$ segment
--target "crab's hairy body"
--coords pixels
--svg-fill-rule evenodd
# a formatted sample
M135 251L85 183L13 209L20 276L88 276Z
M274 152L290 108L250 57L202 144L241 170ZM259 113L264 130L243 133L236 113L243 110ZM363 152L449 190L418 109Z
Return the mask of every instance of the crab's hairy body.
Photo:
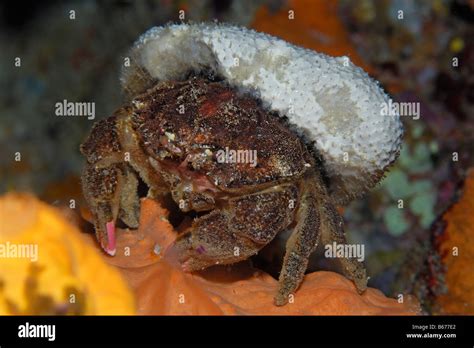
M119 218L133 229L138 226L139 202L137 191L139 176L149 188L148 197L158 198L169 193L182 211L198 211L207 213L193 221L192 226L178 237L175 244L184 269L188 271L200 270L215 264L228 264L243 260L255 254L283 230L290 228L294 230L287 243L287 249L279 281L279 289L275 299L277 305L284 305L301 282L310 256L320 240L325 243L345 243L341 218L337 213L313 156L308 151L304 143L279 118L264 110L254 98L240 93L220 82L212 82L198 77L181 82L163 82L137 97L130 104L121 108L111 117L96 124L81 150L88 160L82 178L84 194L93 213L98 238L105 250L114 255L115 247L108 228ZM257 154L256 165L230 160L222 162L217 160L216 153L225 149L251 151ZM363 266L353 259L342 259L346 275L354 280L359 290L364 291L367 282Z

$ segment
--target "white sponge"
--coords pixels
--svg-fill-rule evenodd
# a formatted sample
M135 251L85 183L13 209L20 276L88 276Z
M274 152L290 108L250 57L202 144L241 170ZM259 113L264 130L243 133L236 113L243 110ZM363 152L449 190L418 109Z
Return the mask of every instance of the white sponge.
M137 84L137 78L143 79L143 74L149 75L150 80L158 81L182 79L191 71L211 71L224 78L230 85L248 90L262 100L266 107L288 118L300 134L312 141L323 160L331 194L336 203L344 204L365 192L379 181L385 170L396 158L400 149L403 127L398 115L382 116L381 109L390 99L377 84L361 69L351 63L347 57L332 57L293 45L272 36L244 28L215 24L181 24L152 28L141 36L132 49L132 67L124 69L122 76L122 84L127 91L134 93L144 91Z

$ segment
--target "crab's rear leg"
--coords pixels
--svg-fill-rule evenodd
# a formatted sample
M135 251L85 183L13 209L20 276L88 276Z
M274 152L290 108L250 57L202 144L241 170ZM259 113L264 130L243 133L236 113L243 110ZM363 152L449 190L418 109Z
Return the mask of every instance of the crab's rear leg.
M333 244L334 242L339 245L342 245L347 243L343 227L343 219L329 200L321 203L320 209L321 217L321 235L322 243L325 245ZM359 293L361 293L365 291L367 287L367 277L365 268L362 262L359 261L355 258L343 257L338 259L342 267L343 274L349 279L353 280Z
M311 187L305 185L302 194L296 216L297 225L288 240L286 246L286 251L281 272L279 278L279 283L277 293L275 297L275 304L279 306L285 305L289 301L289 297L299 286L304 276L308 263L309 257L316 247L318 243L320 222L317 204L317 200Z
M307 267L309 257L316 247L320 239L323 244L329 244L335 242L339 244L345 244L346 240L343 228L343 221L332 202L319 175L309 172L303 186L303 193L297 213L297 225L293 233L288 240L282 269L279 280L279 288L275 300L275 305L283 305L287 303L290 295L297 289L303 278ZM359 292L366 290L367 280L365 269L362 263L353 258L340 258L344 274L348 278L354 281Z

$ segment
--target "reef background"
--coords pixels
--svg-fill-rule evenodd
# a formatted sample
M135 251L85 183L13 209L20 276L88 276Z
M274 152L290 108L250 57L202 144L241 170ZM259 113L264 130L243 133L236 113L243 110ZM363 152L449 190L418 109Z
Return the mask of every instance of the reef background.
M473 167L474 35L474 1L347 0L333 1L139 1L111 0L107 1L34 1L4 2L0 3L0 88L2 92L0 96L0 193L15 191L31 191L47 203L59 206L68 205L71 198L84 205L79 182L83 159L78 149L94 122L111 114L123 102L118 79L123 59L134 40L149 27L180 21L180 10L184 11L185 21L219 20L249 27L275 35L294 43L332 55L346 55L376 78L395 101L413 101L421 104L421 119L403 117L405 136L400 158L382 183L363 199L354 202L343 211L350 241L365 244L367 269L371 277L369 284L394 298L400 293L413 293L418 297L427 313L474 313L474 304L465 298L452 298L460 307L449 306L450 293L462 293L474 285L474 273L467 265L473 262L474 224L470 215L452 217L453 205L469 192L464 184L469 168ZM96 120L89 120L85 117L56 117L53 105L64 100L95 102ZM467 263L448 262L449 254L456 245ZM454 244L447 248L449 223L456 218L449 235L463 236L461 245ZM270 271L279 260L264 258L254 260ZM463 282L449 280L454 267L461 267ZM311 268L332 268L315 255ZM21 57L21 67L14 67L15 57ZM21 152L21 161L15 161L16 152ZM404 208L398 208L398 199L403 199ZM75 10L75 19L70 19L70 10ZM458 66L453 66L453 58L458 58ZM466 204L463 209L472 210L472 205ZM403 10L403 19L399 18L399 10ZM292 10L295 19L288 19Z

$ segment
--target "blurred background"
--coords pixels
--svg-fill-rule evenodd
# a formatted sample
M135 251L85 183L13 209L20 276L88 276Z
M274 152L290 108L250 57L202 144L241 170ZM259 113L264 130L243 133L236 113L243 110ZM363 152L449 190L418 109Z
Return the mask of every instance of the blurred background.
M147 1L108 0L104 1L21 1L0 3L0 193L15 191L32 192L46 202L58 206L69 204L71 198L83 205L79 179L83 159L79 152L79 145L85 138L94 122L110 115L122 102L119 73L128 49L138 36L152 26L181 21L204 21L215 20L244 26L280 37L290 42L334 56L345 55L379 81L395 101L420 102L420 119L404 117L405 135L400 158L382 183L369 195L344 208L344 216L350 242L364 244L370 285L393 297L401 293L412 293L419 299L428 314L474 313L474 237L473 200L474 182L473 167L474 35L474 1L448 0L419 1L405 0L316 1L304 0L269 0L249 1L225 0L183 1L163 0ZM64 101L95 102L96 120L89 120L85 117L56 117L54 104ZM278 261L268 256L255 261L273 273ZM315 255L311 269L331 268Z

